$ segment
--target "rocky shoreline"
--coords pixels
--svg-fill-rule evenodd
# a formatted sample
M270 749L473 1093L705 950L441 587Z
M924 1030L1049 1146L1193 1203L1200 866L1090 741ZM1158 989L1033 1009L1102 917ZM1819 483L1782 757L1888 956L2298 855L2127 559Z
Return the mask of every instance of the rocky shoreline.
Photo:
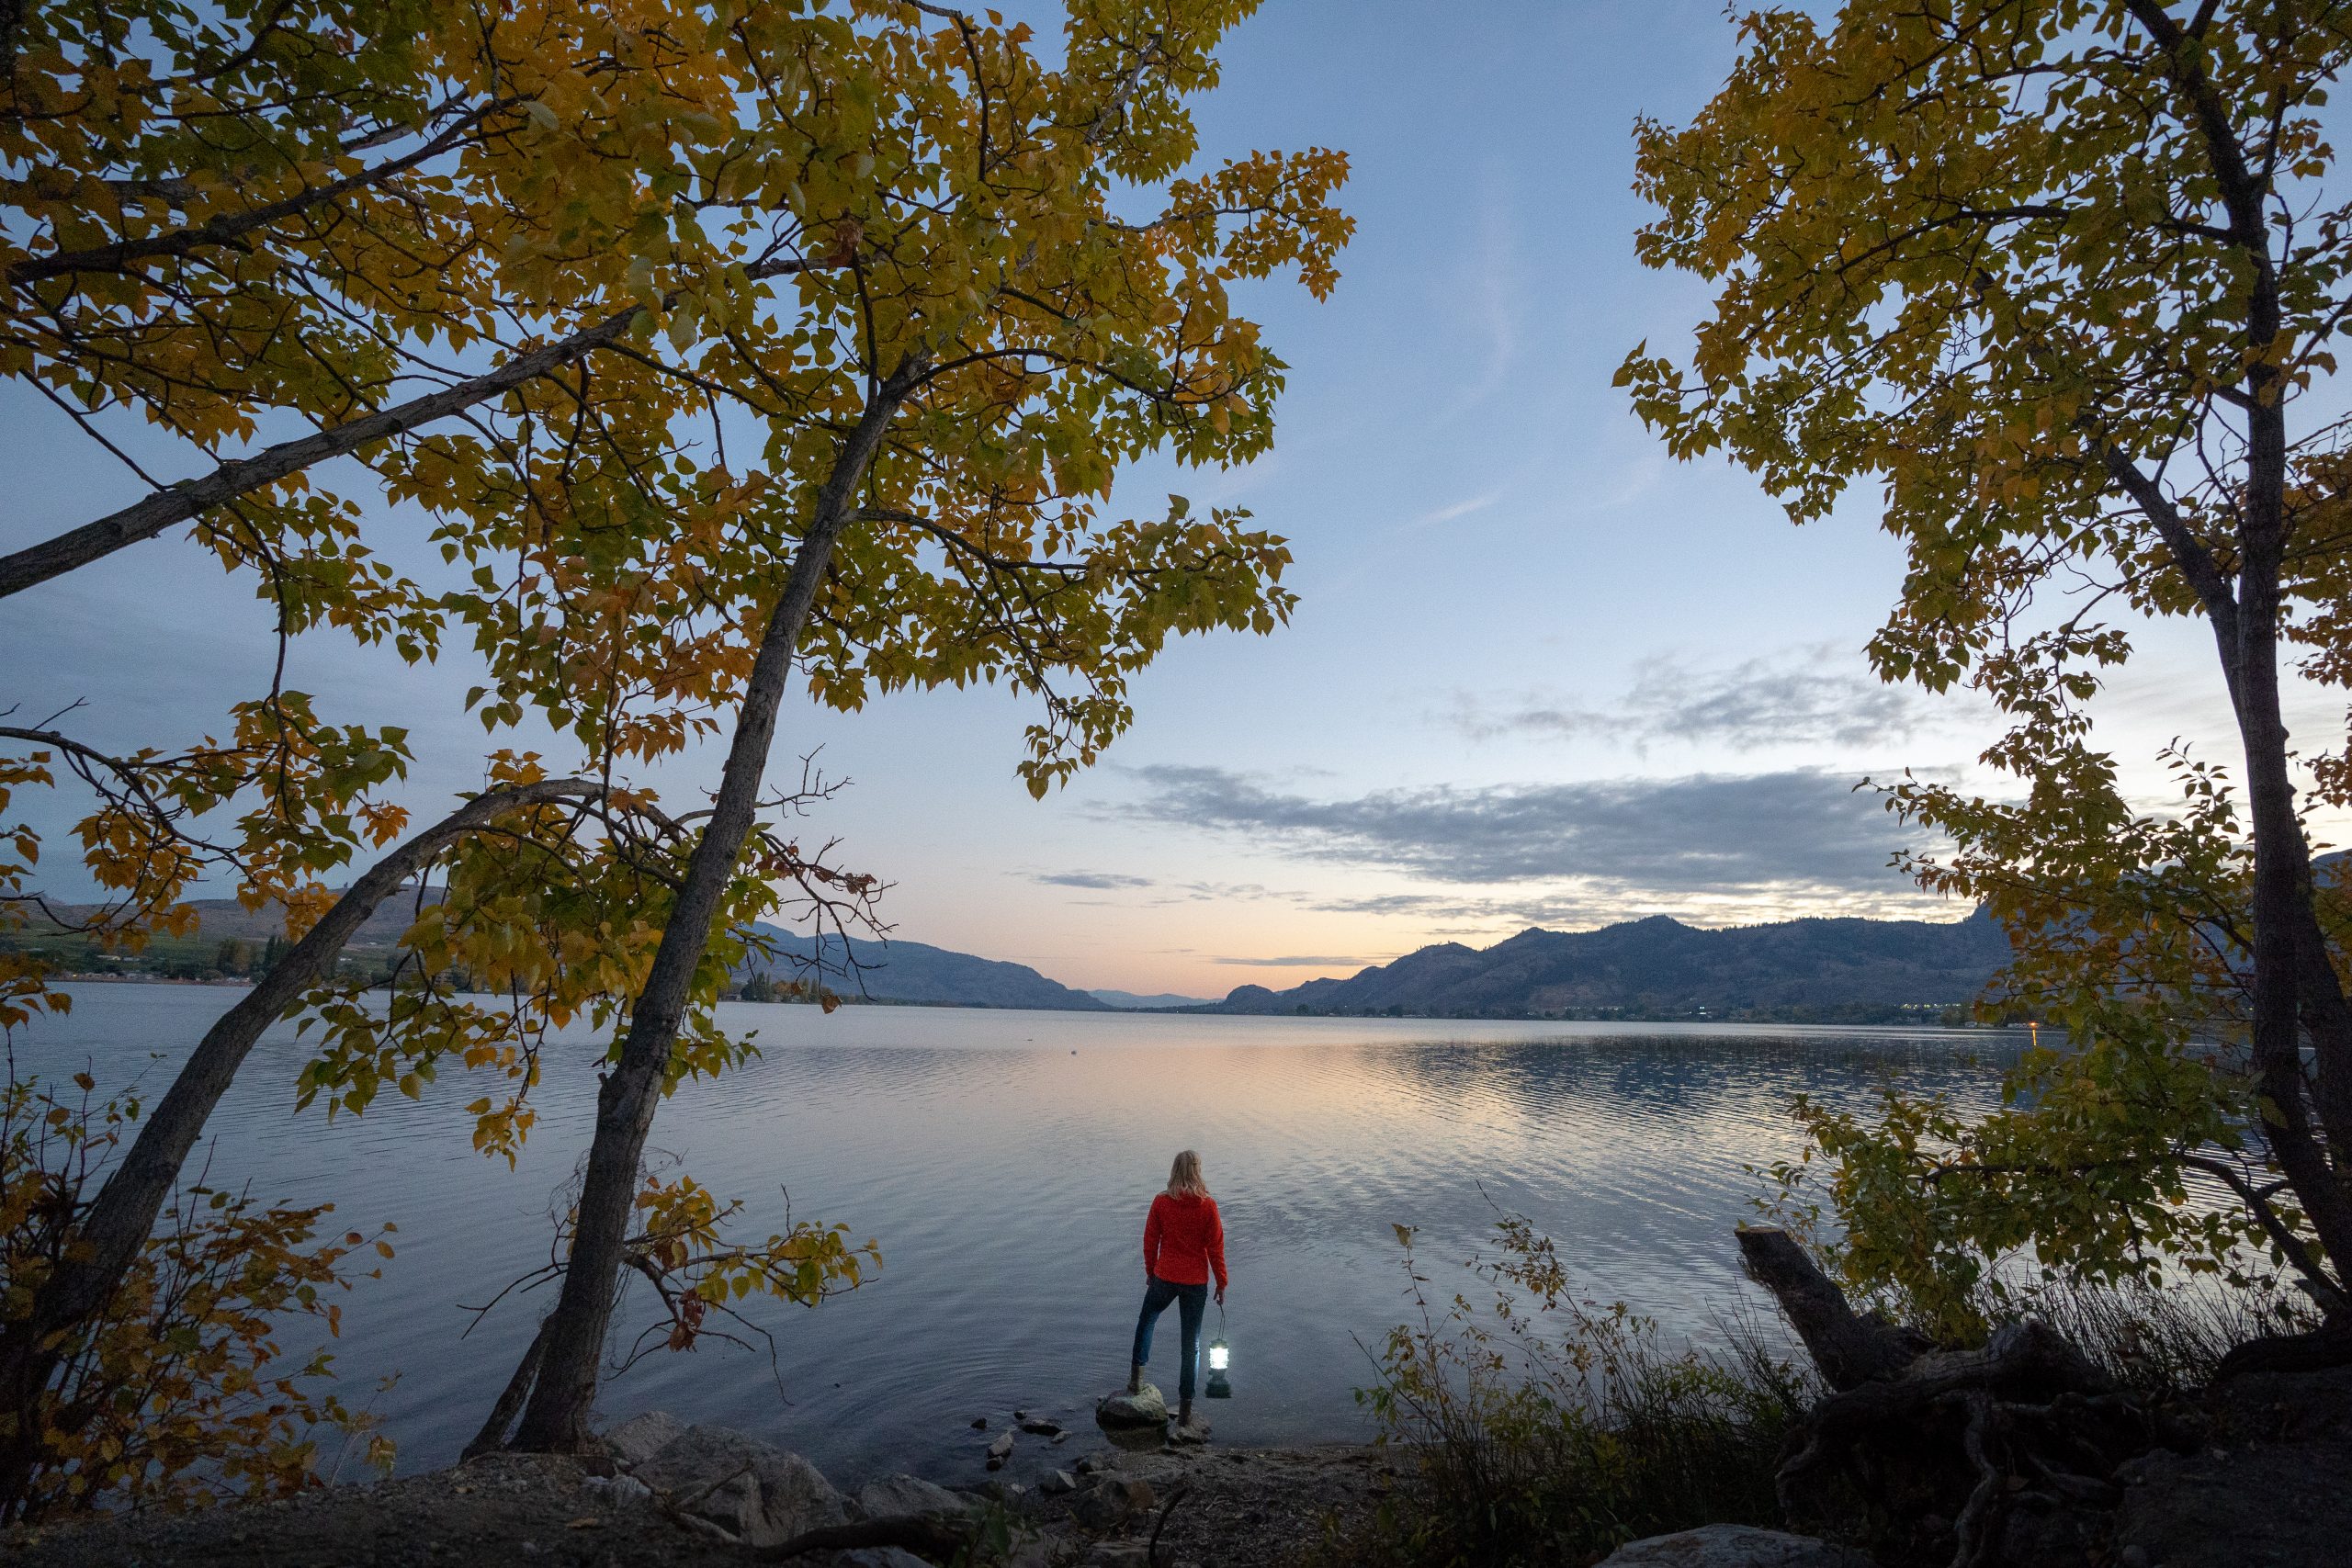
M1109 1434L1080 1450L1035 1486L992 1479L957 1489L910 1475L885 1476L847 1493L800 1456L741 1433L650 1412L605 1433L605 1454L585 1457L494 1454L441 1471L374 1484L336 1486L288 1500L187 1515L120 1517L0 1536L0 1556L24 1568L439 1568L517 1564L537 1568L716 1568L722 1564L787 1562L814 1568L923 1568L978 1534L1012 1568L1277 1568L1323 1540L1329 1526L1360 1521L1396 1481L1398 1461L1389 1452L1360 1443L1236 1450L1200 1445L1114 1446Z
M1148 1426L1081 1436L1021 1412L984 1450L1001 1465L1007 1436L1026 1435L1053 1467L1030 1484L992 1476L961 1487L897 1473L843 1491L806 1459L746 1434L649 1412L608 1429L602 1453L582 1457L499 1454L401 1480L318 1490L289 1500L186 1514L124 1516L0 1534L0 1558L19 1568L695 1568L784 1562L810 1568L927 1568L956 1559L1022 1568L1285 1568L1358 1534L1409 1475L1411 1453L1358 1443L1248 1450L1172 1440ZM2098 1563L2120 1568L2307 1568L2340 1559L2349 1517L2341 1479L2352 1472L2352 1368L2309 1374L2259 1373L2234 1380L2214 1398L2210 1438L2188 1451L2154 1450L2119 1472L2109 1495L2022 1516L1996 1559L2019 1568ZM1867 1568L1871 1559L1848 1546L1745 1526L1720 1525L1627 1544L1600 1568Z

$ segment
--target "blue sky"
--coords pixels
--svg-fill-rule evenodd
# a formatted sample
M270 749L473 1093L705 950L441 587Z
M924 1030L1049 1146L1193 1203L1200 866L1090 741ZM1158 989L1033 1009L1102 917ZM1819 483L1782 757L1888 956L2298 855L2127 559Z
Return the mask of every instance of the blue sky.
M1867 497L1800 531L1750 479L1721 464L1676 465L1632 418L1610 375L1636 342L1679 345L1705 305L1700 286L1634 264L1631 130L1636 115L1687 119L1725 73L1734 28L1715 5L1272 0L1230 40L1223 89L1198 106L1208 153L1317 143L1349 150L1356 232L1335 298L1319 306L1287 284L1254 288L1248 300L1291 369L1275 452L1246 470L1202 473L1148 466L1121 477L1117 504L1156 513L1168 491L1252 511L1295 542L1300 612L1283 632L1176 644L1135 686L1138 723L1091 773L1040 804L1014 778L1023 707L987 691L896 696L849 717L787 709L777 759L812 749L852 785L818 818L851 863L895 883L884 908L899 936L1033 964L1066 984L1204 995L1343 973L1439 939L1485 944L1532 923L1574 929L1659 911L1713 925L1822 912L1959 918L1883 869L1898 831L1852 784L1912 766L1969 774L1988 725L1973 705L1878 686L1860 651L1895 593L1901 560ZM183 540L146 545L17 601L0 628L6 701L86 698L85 732L101 741L189 734L266 676L267 615ZM358 718L411 724L427 758L413 784L423 807L477 781L481 730L458 716L465 667L411 672L324 637L303 639L290 679ZM39 402L2 397L0 543L43 537L136 493ZM2178 734L2227 759L2225 712L2200 626L2153 627L2142 660L2114 691L2104 732L2151 791L2154 749ZM695 756L664 772L663 791L680 795L716 778L716 757ZM2338 708L2304 693L2294 711L2316 723Z

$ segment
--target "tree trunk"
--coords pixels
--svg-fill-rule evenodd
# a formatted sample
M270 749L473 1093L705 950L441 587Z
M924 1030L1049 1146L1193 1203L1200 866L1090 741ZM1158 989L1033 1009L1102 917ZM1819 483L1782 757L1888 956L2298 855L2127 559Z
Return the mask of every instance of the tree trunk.
M536 1382L514 1438L514 1447L534 1451L577 1451L585 1442L642 1156L677 1033L719 904L751 832L780 701L790 675L797 640L839 536L856 513L854 499L897 411L929 363L918 354L876 389L838 454L761 640L712 812L682 884L616 1063L600 1089L596 1123L560 1298L548 1321Z
M192 1147L259 1035L329 969L338 953L379 904L451 841L516 807L549 800L599 796L602 784L567 779L544 781L486 793L399 846L357 879L313 928L207 1032L76 1226L74 1247L36 1292L26 1314L0 1326L0 1410L15 1417L14 1436L0 1440L0 1517L20 1502L38 1456L40 1428L32 1417L71 1330L103 1310L144 1245Z
M1779 1228L1740 1226L1736 1235L1749 1275L1772 1293L1831 1389L1841 1392L1896 1376L1930 1346L1927 1341L1878 1317L1855 1314L1839 1286L1827 1277L1788 1233Z

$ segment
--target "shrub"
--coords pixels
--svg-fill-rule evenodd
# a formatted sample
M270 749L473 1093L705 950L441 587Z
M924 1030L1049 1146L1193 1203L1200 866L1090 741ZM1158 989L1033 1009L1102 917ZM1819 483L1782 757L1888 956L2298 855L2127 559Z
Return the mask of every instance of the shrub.
M35 1392L30 1408L0 1409L0 1450L29 1461L29 1474L1 1522L29 1521L107 1506L200 1507L231 1495L280 1496L315 1483L321 1429L363 1442L367 1462L389 1470L392 1448L368 1417L316 1387L332 1374L325 1352L291 1363L277 1340L282 1328L311 1320L336 1335L341 1313L331 1295L350 1287L344 1260L365 1247L392 1256L383 1233L312 1245L329 1207L260 1207L247 1194L209 1188L201 1177L183 1190L104 1312L73 1333L59 1371ZM80 1099L69 1101L13 1073L0 1101L0 1316L20 1317L77 1231L77 1221L140 1108L134 1100L93 1104L94 1080L77 1074Z
M1810 1375L1771 1352L1750 1327L1736 1326L1724 1353L1668 1349L1654 1323L1619 1303L1604 1307L1576 1296L1552 1243L1517 1215L1498 1221L1496 1252L1470 1258L1468 1267L1494 1293L1490 1306L1457 1293L1442 1310L1432 1304L1408 1227L1397 1226L1417 1318L1394 1329L1375 1353L1375 1382L1357 1394L1379 1423L1379 1442L1407 1446L1419 1461L1411 1477L1364 1528L1330 1535L1329 1560L1407 1568L1486 1568L1592 1562L1628 1540L1719 1521L1776 1523L1772 1477L1785 1429L1815 1394Z

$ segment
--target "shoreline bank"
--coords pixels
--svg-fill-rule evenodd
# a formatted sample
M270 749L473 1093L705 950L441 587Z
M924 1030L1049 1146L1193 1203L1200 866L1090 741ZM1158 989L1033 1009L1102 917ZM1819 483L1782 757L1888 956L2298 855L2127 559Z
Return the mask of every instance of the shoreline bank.
M1399 1475L1399 1456L1367 1443L1251 1449L1175 1447L1135 1452L1099 1434L1037 1486L995 1481L952 1488L912 1475L886 1476L845 1494L800 1457L720 1427L687 1427L659 1414L630 1418L606 1434L610 1458L497 1454L415 1476L322 1488L288 1500L234 1505L191 1514L118 1516L0 1533L0 1553L20 1568L113 1568L119 1564L207 1568L705 1568L781 1560L819 1568L925 1568L925 1558L883 1542L777 1552L811 1531L908 1520L1003 1533L1010 1568L1280 1568L1323 1541L1329 1530L1365 1520Z

